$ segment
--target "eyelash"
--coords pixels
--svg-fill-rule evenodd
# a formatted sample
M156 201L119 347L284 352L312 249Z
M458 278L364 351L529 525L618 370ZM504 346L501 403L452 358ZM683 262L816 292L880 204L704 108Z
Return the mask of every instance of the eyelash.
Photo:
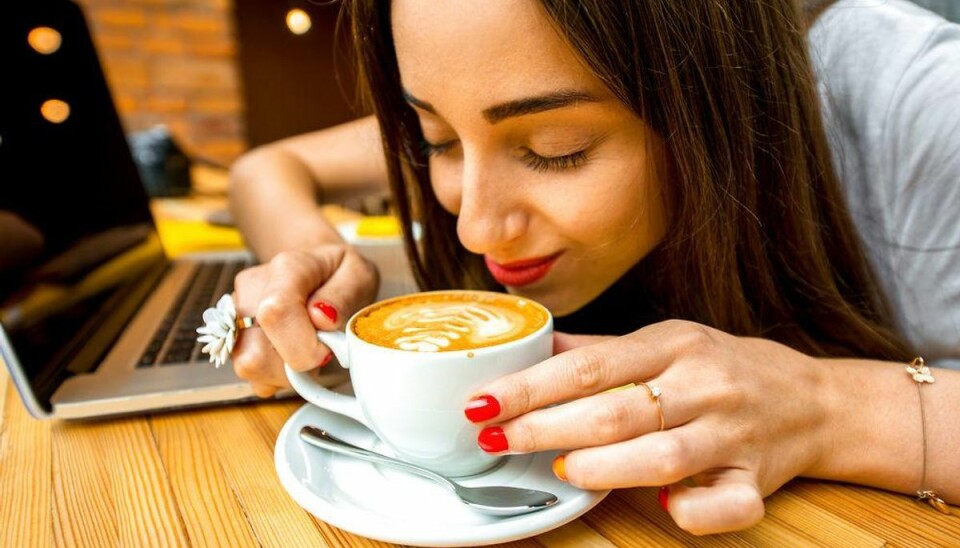
M522 158L529 168L535 171L542 172L571 170L581 167L587 159L587 149L556 157L543 157L528 149ZM447 152L454 145L455 141L437 144L433 144L423 140L421 144L421 152L428 157L438 156Z
M555 157L545 157L528 150L523 157L528 166L535 171L542 172L571 170L578 168L583 165L587 157L587 150L578 151L567 155Z
M455 141L450 141L438 144L432 144L425 140L421 140L420 147L422 154L428 157L438 156L448 151Z

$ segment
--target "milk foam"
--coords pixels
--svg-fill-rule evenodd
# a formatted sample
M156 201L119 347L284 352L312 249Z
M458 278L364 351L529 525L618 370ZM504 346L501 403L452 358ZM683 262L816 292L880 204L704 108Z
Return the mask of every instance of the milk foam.
M384 329L397 333L394 342L396 348L409 351L432 352L442 351L458 340L465 339L472 345L483 346L513 337L524 329L527 319L521 314L505 308L485 303L417 302L393 311L383 322Z

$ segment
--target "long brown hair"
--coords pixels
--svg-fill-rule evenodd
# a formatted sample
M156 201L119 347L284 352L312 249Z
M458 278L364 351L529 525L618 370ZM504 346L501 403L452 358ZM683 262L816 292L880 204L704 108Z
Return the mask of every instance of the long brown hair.
M668 236L644 262L654 262L655 277L644 281L656 286L662 317L690 319L735 334L772 338L811 354L906 359L906 345L892 327L892 319L863 253L832 166L804 38L804 21L795 0L723 0L687 2L672 0L540 0L546 15L575 51L620 100L666 139L672 198ZM419 251L410 233L404 237L419 284L426 289L492 286L479 257L467 251L456 238L456 217L442 209L431 187L418 118L404 100L391 29L389 1L353 0L348 3L361 82L380 124L392 189L403 227L417 219L424 227Z

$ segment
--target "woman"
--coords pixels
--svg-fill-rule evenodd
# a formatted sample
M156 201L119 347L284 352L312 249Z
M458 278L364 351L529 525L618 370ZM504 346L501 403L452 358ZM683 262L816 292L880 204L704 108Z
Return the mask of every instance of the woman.
M537 299L556 315L558 333L554 358L484 388L466 407L467 417L484 426L477 443L492 453L569 449L554 465L556 475L584 489L660 485L661 503L681 527L700 535L749 527L763 516L763 498L797 475L842 480L908 493L931 489L948 501L960 501L960 478L954 471L960 438L950 418L960 415L960 373L941 369L919 390L927 411L922 421L917 389L903 366L919 351L949 363L960 356L960 335L944 303L934 303L927 324L910 323L917 306L900 289L918 280L960 302L955 281L939 288L921 263L901 272L889 258L916 247L908 237L923 234L941 281L960 277L955 222L922 210L956 198L935 185L960 171L952 149L911 161L906 151L882 174L873 173L876 149L914 129L923 140L952 135L954 105L909 94L932 84L949 97L938 56L960 52L957 28L898 1L871 13L874 22L913 29L888 57L868 51L835 56L860 27L848 1L829 7L813 30L815 62L824 85L837 69L862 70L867 53L883 58L871 71L871 87L848 103L883 110L876 124L855 109L833 111L836 160L832 161L800 20L792 2L563 2L555 0L472 3L396 1L349 3L362 74L377 117L258 150L235 169L232 204L252 247L271 262L237 276L238 309L256 316L262 330L247 330L234 354L235 369L266 397L285 384L281 362L305 371L330 359L312 330L334 329L375 294L376 271L351 249L338 245L334 231L315 214L316 180L328 195L389 179L404 226L416 218L424 225L421 256L406 242L422 288L496 288ZM889 51L882 34L865 37ZM912 364L917 379L927 379L919 363ZM264 192L264 181L284 181ZM842 187L833 169L843 168Z

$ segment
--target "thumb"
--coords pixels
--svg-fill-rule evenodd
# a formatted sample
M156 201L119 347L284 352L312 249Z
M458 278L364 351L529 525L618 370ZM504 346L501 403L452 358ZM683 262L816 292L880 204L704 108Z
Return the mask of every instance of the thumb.
M700 535L712 534L745 529L759 522L763 517L765 512L763 498L755 482L746 471L737 469L729 469L719 472L708 485L691 487L679 483L669 486L665 497L661 495L665 507L679 527L693 534Z
M554 355L583 346L591 345L615 338L611 336L591 335L577 335L560 332L554 332L554 344L553 351Z
M308 298L307 305L309 316L316 329L325 331L342 330L348 320L354 313L373 301L377 293L379 285L379 276L375 267L352 249L348 249L338 267L323 285Z

